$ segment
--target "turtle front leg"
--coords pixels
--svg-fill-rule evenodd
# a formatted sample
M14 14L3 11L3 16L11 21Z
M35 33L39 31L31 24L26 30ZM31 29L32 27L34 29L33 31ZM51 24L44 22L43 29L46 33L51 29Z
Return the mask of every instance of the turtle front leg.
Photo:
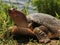
M30 28L33 32L33 30L35 27L39 27L41 25L35 22L31 22L28 24L28 28Z
M34 23L29 23L28 25L28 29L29 27L33 32L33 28L32 24Z
M45 30L47 28L43 26L44 27L40 26L40 27L36 27L33 31L37 37L38 41L42 43L46 43L50 41L50 40L47 35L43 30Z

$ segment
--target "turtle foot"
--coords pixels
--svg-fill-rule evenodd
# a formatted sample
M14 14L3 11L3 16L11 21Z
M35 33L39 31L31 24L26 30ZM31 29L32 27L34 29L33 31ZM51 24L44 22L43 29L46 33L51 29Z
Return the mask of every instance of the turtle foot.
M40 43L46 43L50 42L50 39L46 36L48 35L44 33L46 32L44 32L38 27L37 27L33 30L35 34L36 35L39 42Z

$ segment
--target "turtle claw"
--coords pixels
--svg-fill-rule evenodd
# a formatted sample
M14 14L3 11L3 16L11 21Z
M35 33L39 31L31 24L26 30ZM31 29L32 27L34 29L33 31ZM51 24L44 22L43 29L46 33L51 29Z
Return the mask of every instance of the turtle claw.
M44 32L38 27L37 27L33 30L35 34L36 35L39 42L40 43L46 43L50 42L50 39L46 36L48 35L44 33L46 32Z
M50 42L50 39L46 38L48 39L43 39L39 40L39 43L46 43Z

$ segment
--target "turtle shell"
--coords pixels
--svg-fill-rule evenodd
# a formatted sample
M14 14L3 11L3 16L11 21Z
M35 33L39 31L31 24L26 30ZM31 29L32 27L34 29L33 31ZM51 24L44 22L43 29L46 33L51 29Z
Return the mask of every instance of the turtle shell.
M43 25L49 28L51 32L57 32L55 31L60 29L60 20L50 15L42 13L34 13L27 16L28 23L29 22L35 22L39 24Z

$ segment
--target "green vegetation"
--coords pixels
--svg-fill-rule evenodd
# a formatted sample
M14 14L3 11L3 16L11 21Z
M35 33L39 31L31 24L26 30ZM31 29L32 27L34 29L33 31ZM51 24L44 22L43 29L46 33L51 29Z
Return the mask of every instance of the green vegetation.
M13 40L10 38L9 39L6 37L6 39L2 37L4 37L4 35L3 34L7 33L6 31L8 30L8 27L12 26L13 24L12 20L11 20L11 18L8 16L7 10L8 10L9 6L7 4L4 3L2 3L2 0L0 0L0 45L5 45L5 44L12 45L14 43L14 40ZM8 33L8 34L10 34Z
M10 7L13 7L16 8L12 3L11 4L10 6L7 5L8 4L2 3L2 0L0 0L0 45L16 45L17 44L15 40L12 39L12 37L9 37L9 34L10 32L8 31L8 29L10 26L13 26L15 24L13 22L11 19L8 15L7 11ZM33 5L36 6L36 8L38 12L48 13L48 14L52 14L53 16L56 16L57 18L60 18L59 14L60 15L60 1L59 0L57 1L57 0L54 1L54 0L33 0L31 1ZM24 7L22 10L25 14L28 15L28 6L29 4L27 5L26 3ZM4 36L3 34L7 34L5 35L7 37L3 38ZM39 43L35 42L35 44L34 45L37 45ZM33 43L32 42L29 42L29 44L32 44L33 45ZM43 45L43 44L40 44ZM28 2L29 3L29 2ZM6 31L7 31L7 32ZM23 44L22 44L23 45Z
M50 14L54 16L56 16L56 13L58 13L60 17L60 0L31 0L33 6L35 6L37 11L40 12Z

